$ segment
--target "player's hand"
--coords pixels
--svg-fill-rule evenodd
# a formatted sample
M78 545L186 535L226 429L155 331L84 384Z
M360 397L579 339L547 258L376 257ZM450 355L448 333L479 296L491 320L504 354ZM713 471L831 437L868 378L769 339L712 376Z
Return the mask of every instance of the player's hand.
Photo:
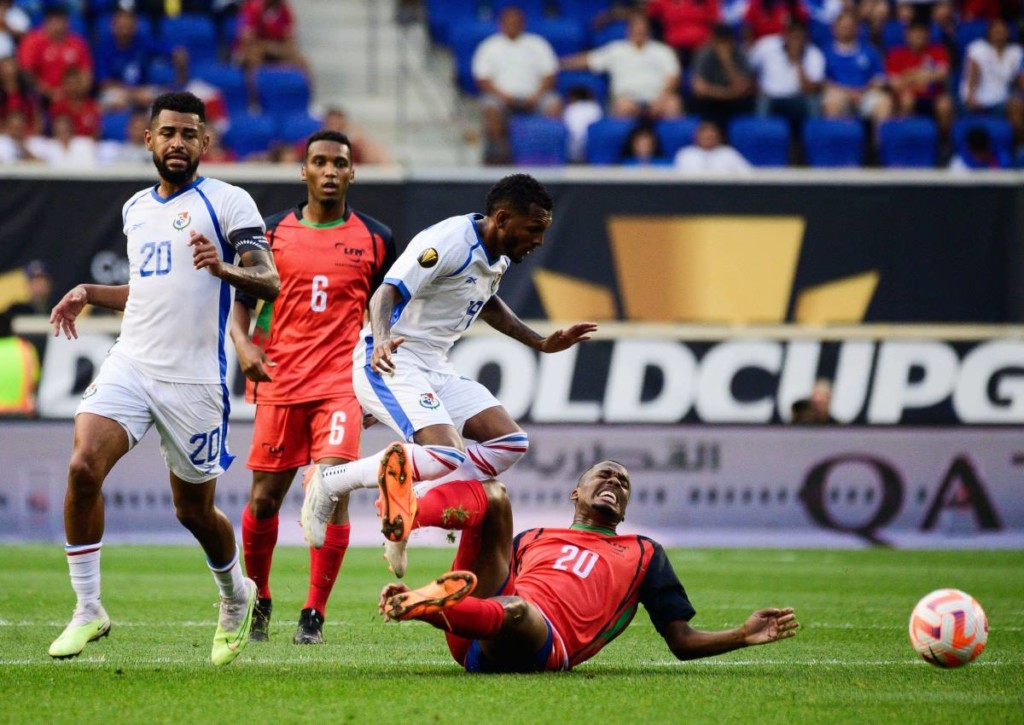
M770 608L755 611L742 626L745 644L750 645L756 645L768 643L795 636L800 625L797 621L792 608Z
M193 247L193 261L195 269L206 269L212 276L220 277L222 262L218 254L216 246L205 236L191 229L188 245Z
M371 370L378 375L383 376L384 374L393 375L395 370L395 366L392 357L392 353L400 347L405 341L405 337L395 337L390 339L383 344L375 344L370 363Z
M241 370L247 379L256 382L272 382L272 378L269 373L269 368L276 367L277 363L270 360L263 349L250 341L246 341L236 346L236 352Z
M382 588L380 595L378 605L378 613L384 615L387 620L388 618L385 612L385 607L391 597L410 591L409 587L401 583L389 583Z
M541 341L539 351L546 353L553 353L563 351L578 343L590 340L590 335L598 329L597 323L589 322L575 324L569 328L556 330Z
M52 309L49 321L53 326L54 336L58 337L62 331L67 339L78 338L75 324L75 320L81 313L88 301L88 295L84 286L78 285L69 291Z

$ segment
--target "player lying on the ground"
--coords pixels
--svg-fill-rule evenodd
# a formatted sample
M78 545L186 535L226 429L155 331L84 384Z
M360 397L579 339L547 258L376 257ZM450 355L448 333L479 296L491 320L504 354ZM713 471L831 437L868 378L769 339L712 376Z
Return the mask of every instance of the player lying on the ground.
M452 571L416 591L398 583L387 584L380 594L379 611L389 620L419 619L445 631L452 656L470 672L522 672L569 669L590 658L621 633L633 618L638 603L643 603L659 633L677 659L694 659L793 637L799 626L792 608L768 608L755 611L741 627L708 633L688 625L695 612L661 545L641 535L616 535L616 527L624 518L632 487L627 470L615 461L601 461L582 474L570 496L576 507L570 528L538 528L512 537L512 511L504 485L497 480L452 482L429 491L417 501L414 527L429 526L463 530ZM386 451L382 465L382 499L392 499L405 509L411 509L412 486L393 473L398 444ZM470 597L474 590L487 598Z

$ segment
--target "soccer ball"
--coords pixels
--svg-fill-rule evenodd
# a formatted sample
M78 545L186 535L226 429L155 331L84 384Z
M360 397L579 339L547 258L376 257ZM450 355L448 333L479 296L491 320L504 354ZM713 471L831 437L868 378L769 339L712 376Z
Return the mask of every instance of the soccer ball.
M970 663L985 649L988 633L988 623L986 615L979 603L971 595L956 589L939 589L928 594L919 601L912 611L909 624L909 636L912 646L925 661L942 668L955 668Z

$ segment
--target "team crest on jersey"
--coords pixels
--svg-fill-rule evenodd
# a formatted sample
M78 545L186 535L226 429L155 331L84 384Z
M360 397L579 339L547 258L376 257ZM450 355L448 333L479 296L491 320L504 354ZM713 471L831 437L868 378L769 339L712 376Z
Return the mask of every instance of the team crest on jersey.
M417 260L420 266L424 268L431 268L437 264L439 257L437 250L433 248L428 248L421 253Z
M436 409L440 406L440 402L433 393L424 393L420 395L419 402L422 407L432 410Z
M188 211L183 211L177 215L173 222L173 227L177 230L181 230L187 227L190 223L190 216Z
M85 390L82 395L83 400L93 396L97 391L97 387L95 383L91 383Z

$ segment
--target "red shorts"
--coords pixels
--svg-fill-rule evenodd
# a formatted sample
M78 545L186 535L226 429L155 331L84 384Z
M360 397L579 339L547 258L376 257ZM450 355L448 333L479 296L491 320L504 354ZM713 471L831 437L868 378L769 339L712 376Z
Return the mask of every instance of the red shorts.
M247 465L250 470L276 472L294 469L325 458L338 458L352 461L358 458L362 419L361 405L353 395L338 398L312 401L290 405L257 404L252 443Z

